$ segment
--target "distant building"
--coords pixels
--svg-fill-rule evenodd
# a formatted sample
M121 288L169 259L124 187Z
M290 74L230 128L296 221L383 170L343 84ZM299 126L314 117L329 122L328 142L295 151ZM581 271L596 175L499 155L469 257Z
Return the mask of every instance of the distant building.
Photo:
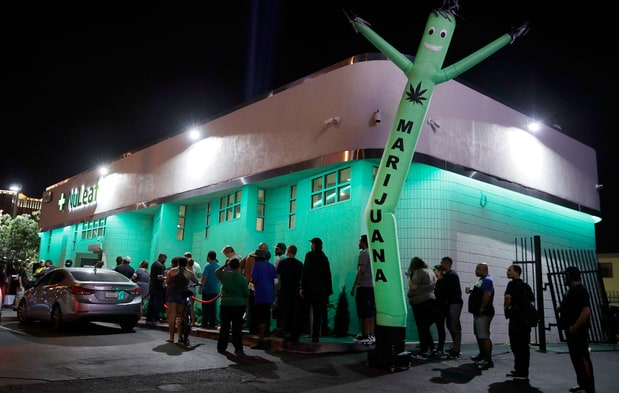
M190 249L197 261L204 260L209 250L218 250L230 243L241 256L253 251L262 240L272 246L279 242L296 245L302 261L313 237L321 237L332 266L334 294L330 300L335 304L341 292L349 290L355 277L359 234L366 233L364 213L377 168L407 80L397 67L378 55L357 56L277 90L231 112L198 125L201 138L192 141L189 132L180 133L111 162L106 176L93 169L46 188L40 219L41 239L40 259L72 260L77 267L99 259L112 261L116 255L132 255L134 263L146 259L153 261L161 251L172 257ZM496 308L502 311L502 295L508 280L504 271L516 259L514 239L539 235L545 247L595 250L595 224L600 218L596 151L550 127L544 127L534 135L524 130L530 118L454 80L436 87L396 214L402 270L406 270L411 258L418 255L434 266L445 255L450 255L465 287L475 283L475 264L486 261L497 285ZM495 342L507 342L506 319L495 318L492 331ZM410 312L407 339L416 335ZM470 329L465 329L464 342L472 343L475 339ZM462 313L463 326L472 326L470 314ZM351 332L357 332L357 318L351 318ZM548 334L549 343L556 339L556 330ZM355 315L354 301L350 300L351 315Z
M42 200L41 198L32 198L20 193L18 195L17 202L16 215L29 214L41 210ZM0 215L5 214L13 215L15 199L15 192L8 190L0 190L0 209L1 213Z

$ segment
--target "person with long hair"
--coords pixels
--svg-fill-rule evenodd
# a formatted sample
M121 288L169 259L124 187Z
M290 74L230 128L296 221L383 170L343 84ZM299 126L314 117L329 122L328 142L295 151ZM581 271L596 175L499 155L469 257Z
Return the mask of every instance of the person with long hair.
M418 332L420 349L418 353L412 356L418 359L423 360L427 359L434 347L434 344L430 329L431 326L434 322L434 314L436 310L436 300L434 292L436 278L424 260L418 257L412 257L407 274L409 281L409 293L408 298L412 308Z
M187 258L178 256L173 258L172 263L173 267L168 270L165 280L167 285L166 290L166 300L169 331L169 338L166 342L173 342L175 333L178 330L178 342L181 342L181 330L177 326L177 319L182 315L187 304L187 300L183 293L189 289L191 284L195 285L199 283L193 271L187 268Z

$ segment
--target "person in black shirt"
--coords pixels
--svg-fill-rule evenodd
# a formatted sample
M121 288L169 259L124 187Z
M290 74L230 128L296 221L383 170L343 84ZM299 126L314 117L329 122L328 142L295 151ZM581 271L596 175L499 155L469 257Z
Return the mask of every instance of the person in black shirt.
M458 274L452 269L453 261L451 257L447 256L442 258L440 266L443 273L444 285L446 289L446 297L448 306L446 313L446 320L447 328L450 333L453 342L452 346L447 352L450 358L455 359L459 358L461 353L461 334L462 330L460 318L463 306L462 291Z
M591 311L589 294L586 288L581 284L581 272L576 266L570 266L565 271L566 284L570 287L561 304L559 310L559 324L561 329L565 330L568 348L573 367L576 373L578 386L569 390L573 392L578 392L595 393L595 388L593 368L588 346L588 335Z
M149 287L149 292L147 313L146 322L151 324L153 323L160 322L161 313L163 309L164 300L165 296L164 283L165 263L167 259L167 255L163 253L160 253L156 261L151 265Z
M512 280L508 284L504 296L504 300L505 318L509 319L508 330L510 345L514 358L514 369L507 376L516 379L528 380L530 358L530 349L529 349L531 329L526 318L525 311L529 302L534 302L534 296L531 287L520 278L522 271L521 267L517 265L510 265L507 271L507 277Z
M322 248L323 244L321 238L314 238L310 240L311 244L311 251L306 254L304 262L301 286L299 293L307 302L312 307L312 342L319 342L323 320L326 313L329 297L333 293L332 284L332 279L329 261Z
M303 263L296 258L297 248L295 245L289 245L286 253L286 257L278 262L277 271L279 281L278 300L278 305L281 318L282 328L286 335L284 340L298 342L302 328L299 322L302 319L300 315L301 303L299 295L299 291L303 269Z

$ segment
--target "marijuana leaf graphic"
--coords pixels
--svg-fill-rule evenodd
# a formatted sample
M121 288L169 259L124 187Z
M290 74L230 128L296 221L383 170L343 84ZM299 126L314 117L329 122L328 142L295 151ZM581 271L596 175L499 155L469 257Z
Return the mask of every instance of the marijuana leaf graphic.
M424 101L428 99L422 95L426 93L427 89L425 89L421 90L421 83L420 81L415 89L414 90L412 85L413 84L409 85L409 90L410 91L406 92L407 97L407 100L414 103L415 104L423 104L423 100Z

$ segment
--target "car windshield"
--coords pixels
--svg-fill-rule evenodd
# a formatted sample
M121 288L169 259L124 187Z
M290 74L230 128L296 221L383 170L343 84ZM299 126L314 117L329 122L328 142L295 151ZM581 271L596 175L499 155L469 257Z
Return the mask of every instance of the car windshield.
M96 270L86 270L82 271L71 271L71 275L78 281L85 282L89 281L100 282L112 282L125 283L129 281L126 277L121 274L115 272Z

